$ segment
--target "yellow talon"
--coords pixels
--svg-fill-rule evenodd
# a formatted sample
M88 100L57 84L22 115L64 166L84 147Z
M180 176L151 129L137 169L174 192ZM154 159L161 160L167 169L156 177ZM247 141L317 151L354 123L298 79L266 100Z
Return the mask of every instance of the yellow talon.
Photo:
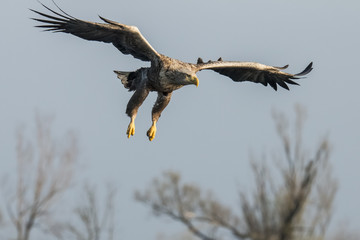
M129 139L131 135L132 137L135 133L135 126L134 122L130 122L130 123L127 130L126 135L127 133L128 137Z
M152 141L155 137L157 129L156 130L156 126L154 123L149 130L147 132L147 136L148 136L150 141Z

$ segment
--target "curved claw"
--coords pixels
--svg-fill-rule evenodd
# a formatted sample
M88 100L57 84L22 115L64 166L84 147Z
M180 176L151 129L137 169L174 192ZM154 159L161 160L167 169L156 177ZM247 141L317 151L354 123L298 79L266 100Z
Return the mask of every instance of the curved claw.
M147 132L147 136L148 136L150 141L151 141L155 138L156 132L157 130L156 125L152 125L148 131Z
M129 139L131 135L132 137L135 133L135 126L134 122L131 122L128 127L128 128L126 133L128 137Z

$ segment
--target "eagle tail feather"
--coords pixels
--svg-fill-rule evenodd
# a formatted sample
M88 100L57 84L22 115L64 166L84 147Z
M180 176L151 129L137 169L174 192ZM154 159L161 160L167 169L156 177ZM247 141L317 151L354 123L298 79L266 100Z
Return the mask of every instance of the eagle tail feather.
M118 79L119 78L126 89L129 89L129 91L133 90L132 87L132 82L134 78L131 78L130 75L135 72L130 72L118 71L114 70L115 74L117 74Z
M116 71L117 70L113 71L117 74L117 76L121 81L125 88L129 90L130 91L134 91L145 84L146 85L148 68L141 68L137 70L132 72Z

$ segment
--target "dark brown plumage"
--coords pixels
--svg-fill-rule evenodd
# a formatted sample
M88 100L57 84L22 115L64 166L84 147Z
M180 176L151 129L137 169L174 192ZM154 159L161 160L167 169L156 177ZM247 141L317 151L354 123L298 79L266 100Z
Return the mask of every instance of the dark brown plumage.
M236 82L249 81L262 84L265 86L269 85L276 91L278 85L286 89L290 89L287 84L299 85L294 80L309 73L312 69L312 62L301 73L295 74L291 74L280 71L287 68L288 65L281 67L274 67L252 62L241 62L223 61L222 57L215 61L209 61L206 63L199 57L197 64L187 63L174 59L168 57L158 53L141 34L137 27L122 24L100 17L105 23L99 23L84 21L73 17L58 8L60 12L55 11L42 4L52 15L43 13L35 10L30 10L43 17L42 18L31 18L43 24L35 27L43 28L47 31L69 33L87 40L111 43L124 54L129 54L138 59L151 62L150 68L141 68L133 72L115 71L118 77L126 88L130 91L135 91L127 106L126 112L131 119L127 132L128 137L135 134L135 120L138 109L151 91L157 91L158 97L152 111L152 125L147 134L150 141L154 139L156 132L156 124L162 112L166 107L170 101L172 92L186 85L192 84L198 86L199 82L196 73L202 70L212 70L221 74L229 77Z

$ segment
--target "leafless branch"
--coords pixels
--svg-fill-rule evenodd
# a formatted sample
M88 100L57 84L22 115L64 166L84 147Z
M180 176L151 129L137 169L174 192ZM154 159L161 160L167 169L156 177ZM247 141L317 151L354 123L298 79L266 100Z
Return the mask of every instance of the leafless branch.
M209 192L207 195L202 194L199 188L193 185L187 184L180 184L180 175L174 172L165 172L162 180L155 179L149 189L143 192L135 192L135 198L136 200L150 206L154 212L155 215L162 215L167 216L185 225L194 235L203 240L213 240L217 238L212 236L210 229L215 230L213 229L221 228L227 230L236 236L244 238L248 235L240 232L235 226L239 220L234 216L232 214L229 208L225 207L213 198ZM198 223L205 224L209 226L207 231L202 229Z
M69 238L74 238L78 240L100 240L105 239L112 240L114 239L115 225L115 213L116 209L114 204L116 195L116 188L108 186L106 195L103 207L100 207L97 192L94 186L85 185L84 190L84 200L79 206L75 208L74 212L79 222L76 224L67 224L67 231L71 237ZM80 227L82 224L82 228Z

